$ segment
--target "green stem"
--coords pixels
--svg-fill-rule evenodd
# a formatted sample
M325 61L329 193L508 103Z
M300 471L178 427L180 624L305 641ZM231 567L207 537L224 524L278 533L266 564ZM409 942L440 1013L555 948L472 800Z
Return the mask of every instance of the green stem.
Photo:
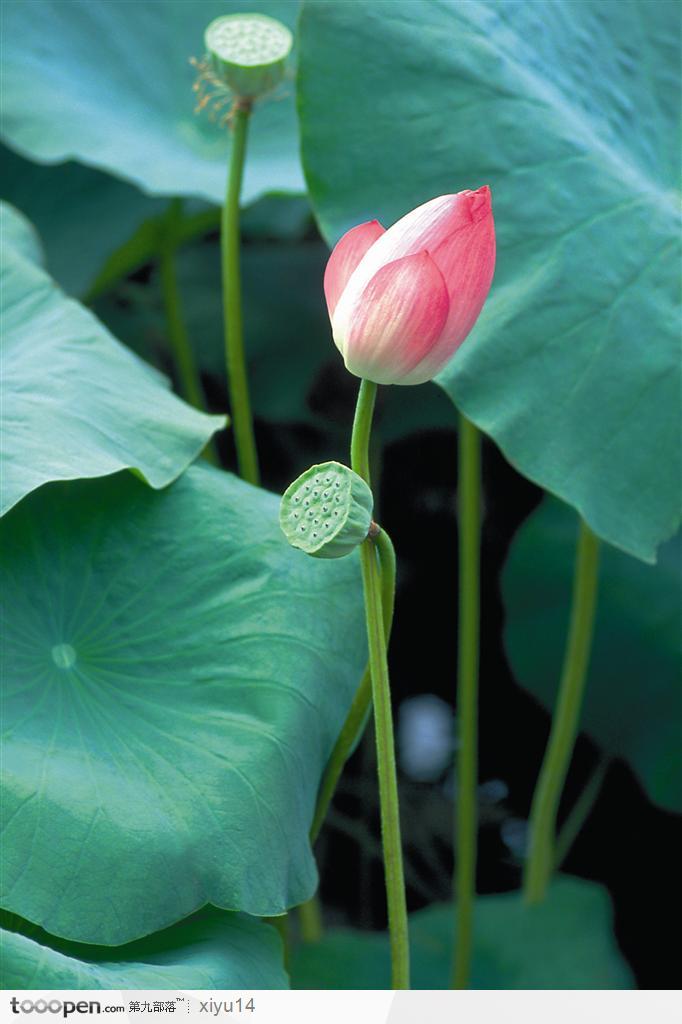
M279 916L262 918L264 922L272 926L278 933L282 942L283 962L285 970L289 971L290 962L291 946L289 928L289 914L284 914Z
M259 485L259 469L253 427L244 352L241 296L239 203L245 158L249 119L251 111L250 104L244 100L237 100L232 119L232 141L226 198L221 217L222 278L226 361L233 429L239 473L242 478L255 485Z
M159 250L159 262L161 286L169 340L178 374L182 395L190 404L199 409L205 409L205 401L189 338L184 319L178 283L175 259L178 245L178 232L179 224L182 219L182 200L174 199L170 203L163 225Z
M407 913L400 830L398 792L389 677L386 650L386 638L382 609L382 589L374 541L368 537L360 547L374 713L384 864L387 898L392 971L392 989L409 989L409 953ZM364 379L360 386L351 442L351 467L369 483L369 439L377 385Z
M372 422L378 387L374 382L362 379L360 385L356 406L351 439L351 468L371 487L369 444Z
M603 755L593 771L560 830L555 844L554 867L557 871L570 851L591 813L599 795L609 767L609 758Z
M322 939L323 933L323 928L320 902L315 894L313 897L298 907L298 911L301 939L305 944L310 944L318 942Z
M585 522L581 520L574 578L571 619L556 708L552 723L549 740L533 798L530 819L530 843L524 878L524 895L527 903L537 903L544 899L555 861L554 845L558 807L576 738L590 652L595 617L598 577L599 542Z
M458 734L456 827L455 844L455 892L456 936L452 973L452 988L465 990L469 985L472 960L477 848L477 743L479 632L480 599L479 594L480 531L480 436L476 426L461 414L459 434L459 473L458 496L459 538L459 608L457 706Z
M169 341L182 396L194 407L203 411L206 409L206 402L185 322L177 276L176 256L180 243L183 220L182 200L178 198L172 200L161 225L158 255L161 287ZM214 465L219 466L220 462L214 439L205 446L203 456Z
M310 834L311 844L317 839L344 767L364 730L371 704L371 674L369 664L364 673L348 714L329 759L321 784ZM393 614L395 591L396 564L394 548L387 533L382 529L374 540L380 564L381 576L383 622L387 640L390 636Z

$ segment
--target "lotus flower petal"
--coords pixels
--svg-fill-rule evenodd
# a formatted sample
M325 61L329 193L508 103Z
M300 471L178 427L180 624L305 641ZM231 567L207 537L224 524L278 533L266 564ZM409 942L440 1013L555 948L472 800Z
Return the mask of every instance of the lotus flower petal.
M345 338L335 336L335 341L343 353L347 368L353 373L379 383L390 383L415 369L428 353L441 334L449 313L448 291L442 274L428 253L422 252L399 259L381 267L368 283L359 297L350 322L350 330Z
M344 234L333 250L326 267L324 278L324 289L330 318L332 317L339 299L350 277L370 247L386 230L374 219L356 226Z
M495 262L495 234L489 187L437 197L411 211L385 231L376 221L363 224L345 234L331 255L325 278L325 289L335 343L343 353L349 371L380 383L410 384L428 381L445 365L470 332L485 302L492 280Z

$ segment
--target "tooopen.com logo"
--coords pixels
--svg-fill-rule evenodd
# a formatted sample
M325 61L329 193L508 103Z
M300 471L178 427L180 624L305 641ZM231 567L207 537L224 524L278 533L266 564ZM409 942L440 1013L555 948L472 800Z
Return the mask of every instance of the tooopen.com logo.
M74 1013L81 1014L95 1014L115 1012L125 1012L125 1007L122 1005L102 1007L99 1001L83 1000L76 1002L57 999L24 999L20 1000L16 997L10 997L10 1003L12 1014L32 1014L30 1013L59 1015L65 1019Z

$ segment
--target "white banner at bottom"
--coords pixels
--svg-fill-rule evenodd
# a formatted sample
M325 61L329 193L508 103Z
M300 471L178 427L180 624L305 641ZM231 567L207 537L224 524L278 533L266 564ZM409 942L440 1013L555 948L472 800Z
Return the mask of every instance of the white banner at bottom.
M116 1021L132 1024L175 1022L179 1024L318 1024L449 1024L564 1024L602 1024L606 1020L618 1020L619 1024L641 1024L642 1019L661 1024L679 1024L682 1019L682 998L679 992L651 991L398 991L121 991L107 990L0 992L0 1019L8 1024L52 1024L61 1021L112 1024Z

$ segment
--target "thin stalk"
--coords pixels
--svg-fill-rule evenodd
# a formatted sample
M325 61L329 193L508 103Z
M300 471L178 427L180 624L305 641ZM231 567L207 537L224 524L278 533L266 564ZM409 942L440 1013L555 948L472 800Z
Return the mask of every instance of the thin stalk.
M233 430L239 473L242 478L255 485L259 484L259 468L253 426L244 353L241 292L239 208L251 104L244 99L235 102L232 118L232 141L226 198L221 217L221 242L225 351Z
M464 415L460 415L458 508L459 520L459 614L458 637L457 717L458 723L457 788L455 851L455 893L456 935L452 971L452 988L465 989L469 986L473 944L474 907L476 890L478 737L477 733L480 595L479 590L480 546L480 436L478 430Z
M371 705L371 673L369 663L363 675L349 712L331 754L321 783L310 833L311 844L315 842L323 825L327 812L345 765L348 760L364 730ZM388 643L392 624L395 592L396 561L394 549L388 534L382 529L374 540L380 564L383 622Z
M524 875L524 896L527 903L536 903L544 900L555 861L555 835L558 808L577 733L590 653L596 606L598 578L599 541L581 519L574 578L571 619L557 702L547 747L533 798L530 819L530 847Z
M161 286L168 336L180 384L183 397L196 408L205 410L205 401L184 318L177 277L177 272L175 259L178 245L178 234L179 224L182 218L182 201L174 198L169 205L160 236L159 254L159 265Z
M264 922L272 926L278 933L282 942L283 962L285 970L289 971L290 962L291 946L289 930L289 914L285 914L276 916L263 918Z
M376 383L363 379L360 384L353 424L351 440L351 468L371 487L369 448L372 422L378 387Z
M323 928L321 910L320 904L317 895L313 897L298 907L298 913L301 939L304 943L309 944L315 943L320 941L323 935Z
M555 843L554 868L558 870L570 851L591 813L600 794L609 766L609 758L602 755L560 830Z
M360 547L374 713L384 865L387 896L393 989L409 989L409 955L407 915L400 829L398 793L389 677L386 650L386 638L382 610L382 590L375 545L369 537ZM360 386L351 442L351 464L353 469L369 483L369 439L377 385L364 379Z
M183 222L182 199L176 198L171 201L161 225L158 254L161 288L167 328L167 332L182 396L195 408L205 411L207 405L185 322L177 276L176 256L180 243ZM220 462L214 438L204 448L203 455L211 464L219 466Z

